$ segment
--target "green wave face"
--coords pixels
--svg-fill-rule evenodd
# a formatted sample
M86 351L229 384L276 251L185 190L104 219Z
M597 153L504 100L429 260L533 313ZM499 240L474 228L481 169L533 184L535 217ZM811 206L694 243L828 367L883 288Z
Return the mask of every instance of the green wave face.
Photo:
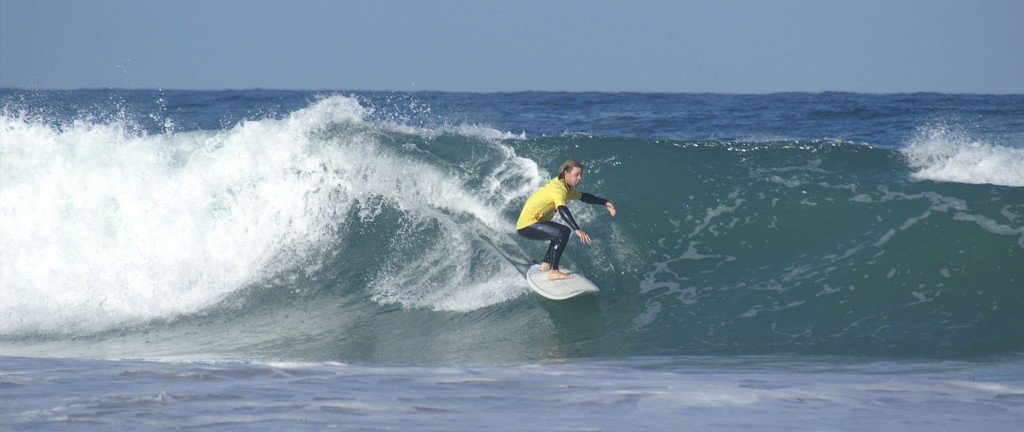
M177 358L332 360L379 363L500 362L553 358L675 354L804 354L952 358L1021 352L1024 347L1024 188L1005 185L956 183L922 179L914 159L903 152L832 140L686 141L572 135L530 138L475 126L420 128L368 120L359 106L344 98L329 98L284 118L245 122L229 130L138 136L96 127L56 131L11 119L6 133L46 135L78 151L62 155L66 172L92 179L99 188L62 190L32 197L66 210L51 230L86 230L88 242L59 243L70 257L55 256L45 290L17 266L5 266L5 281L30 294L9 292L0 347L6 355ZM600 294L556 303L530 293L520 273L524 264L543 255L545 245L520 238L513 231L521 204L568 157L587 165L581 190L612 200L620 213L612 219L603 208L572 202L573 213L595 242L588 246L572 239L563 262L599 284ZM5 167L5 202L19 202L18 187L47 171ZM4 164L38 159L11 138L4 150ZM95 274L69 286L59 271L76 272L83 260ZM124 141L120 147L104 147L91 140L99 133ZM5 247L44 241L27 234L9 241ZM11 205L4 222L30 220ZM4 265L17 262L21 249L10 247ZM53 291L64 296L60 305L44 300ZM130 219L140 207L150 219ZM156 183L155 195L136 193ZM123 167L147 163L137 173Z

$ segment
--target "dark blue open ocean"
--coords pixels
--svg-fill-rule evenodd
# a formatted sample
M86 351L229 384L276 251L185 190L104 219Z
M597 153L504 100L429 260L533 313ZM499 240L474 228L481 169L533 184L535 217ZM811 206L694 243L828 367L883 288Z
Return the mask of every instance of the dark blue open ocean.
M595 93L445 93L99 90L45 91L2 89L0 93L0 428L19 430L285 429L548 430L1019 430L1024 413L1024 95L792 93L765 95ZM562 265L586 274L602 288L599 294L557 303L530 293L521 272L546 246L517 237L513 225L523 202L568 157L587 165L581 189L615 202L619 216L574 201L572 211L594 241L589 247L572 238Z

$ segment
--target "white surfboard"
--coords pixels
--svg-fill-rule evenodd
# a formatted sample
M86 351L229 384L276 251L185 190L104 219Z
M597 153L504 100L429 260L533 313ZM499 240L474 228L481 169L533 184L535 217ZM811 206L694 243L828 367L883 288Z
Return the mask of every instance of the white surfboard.
M562 273L573 274L573 278L550 281L546 272L541 272L539 265L532 265L526 273L527 282L531 289L542 296L554 300L562 300L574 297L578 295L590 293L595 293L599 291L598 287L582 275L565 269L561 269Z

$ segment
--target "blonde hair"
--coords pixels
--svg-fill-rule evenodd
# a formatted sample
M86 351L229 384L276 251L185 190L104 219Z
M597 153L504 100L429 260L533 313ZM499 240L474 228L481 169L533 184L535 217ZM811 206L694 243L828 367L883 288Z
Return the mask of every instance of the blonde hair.
M569 159L562 164L558 170L557 178L564 180L564 175L574 168L584 169L583 165L577 160L573 159Z

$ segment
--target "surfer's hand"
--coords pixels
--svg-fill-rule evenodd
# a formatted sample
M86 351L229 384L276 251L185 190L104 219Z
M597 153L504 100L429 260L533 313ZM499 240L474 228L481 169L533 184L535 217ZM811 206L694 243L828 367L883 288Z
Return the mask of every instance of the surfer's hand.
M610 202L606 202L605 206L607 210L612 217L616 216L617 212L613 203L609 201Z
M581 242L584 244L590 244L591 240L588 234L586 233L581 229L576 231L576 233L580 238Z

